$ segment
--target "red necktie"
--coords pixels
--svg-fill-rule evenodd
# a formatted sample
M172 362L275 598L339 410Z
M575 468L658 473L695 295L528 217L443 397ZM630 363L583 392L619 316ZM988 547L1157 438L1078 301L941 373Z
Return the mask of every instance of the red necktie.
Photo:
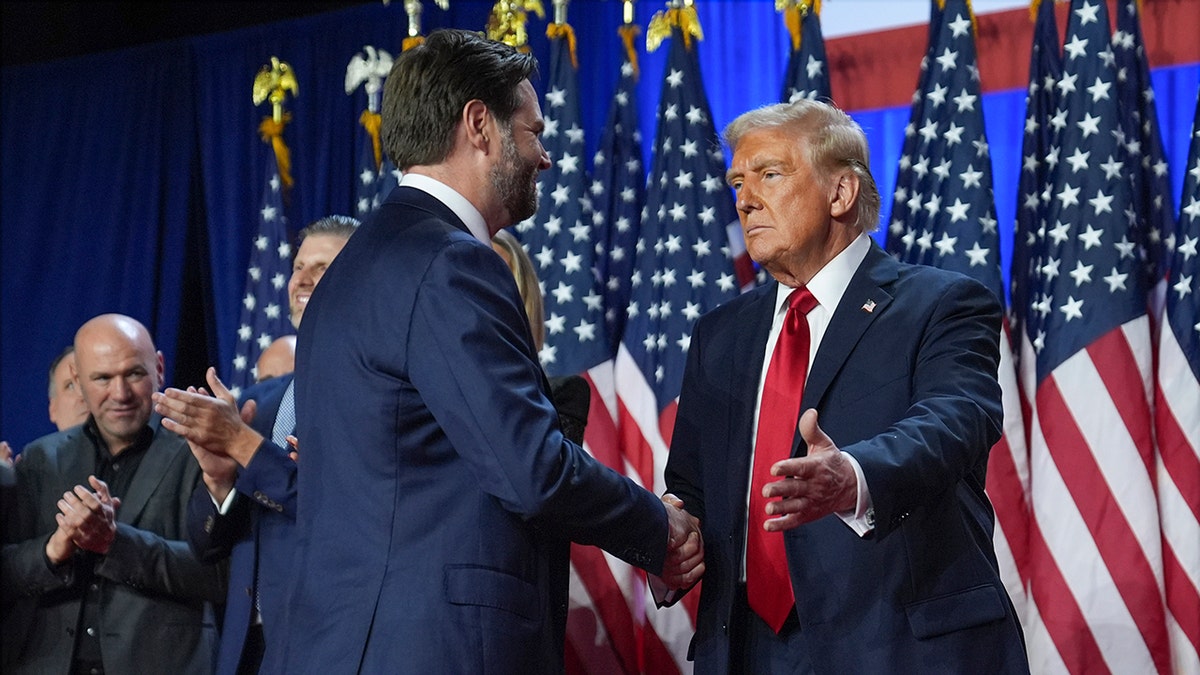
M794 603L782 532L768 532L764 530L766 498L762 496L763 486L778 479L770 474L771 465L790 456L808 367L810 338L806 316L818 303L806 286L792 292L788 299L789 307L768 368L762 394L750 490L746 558L746 577L748 604L776 633L781 629Z

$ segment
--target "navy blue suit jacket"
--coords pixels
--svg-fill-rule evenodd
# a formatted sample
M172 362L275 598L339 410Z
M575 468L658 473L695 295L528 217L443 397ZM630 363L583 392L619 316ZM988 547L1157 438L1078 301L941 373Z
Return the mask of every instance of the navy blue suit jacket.
M874 505L875 530L861 538L834 514L783 533L801 633L815 672L1027 672L1020 627L998 574L992 543L993 512L983 491L987 456L1000 434L1002 412L997 373L1001 309L992 292L966 277L928 267L899 264L873 244L831 317L803 391L802 410L817 408L821 428L861 465ZM735 299L699 319L693 333L666 473L666 484L702 522L707 557L693 647L697 673L730 673L729 620L743 553L754 409L777 287L772 283ZM793 456L804 454L804 442L797 431Z
M287 456L287 452L270 441L281 398L294 377L290 374L268 380L246 389L241 401L256 400L257 410L251 426L265 438L249 465L239 471L235 487L237 494L229 510L221 516L206 489L196 490L189 504L188 534L191 547L206 561L230 558L229 584L219 645L216 672L220 675L236 673L253 613L255 591L259 596L265 642L269 645L279 644L286 588L290 574L296 491L296 464ZM269 649L262 668L268 673L275 667L270 660L273 653Z
M300 438L297 579L288 607L287 673L522 673L561 672L566 608L565 570L569 540L601 546L625 561L660 572L667 544L667 514L657 498L599 463L562 435L511 272L491 247L475 239L453 212L425 192L401 186L356 233L328 268L306 309L297 349L297 414Z

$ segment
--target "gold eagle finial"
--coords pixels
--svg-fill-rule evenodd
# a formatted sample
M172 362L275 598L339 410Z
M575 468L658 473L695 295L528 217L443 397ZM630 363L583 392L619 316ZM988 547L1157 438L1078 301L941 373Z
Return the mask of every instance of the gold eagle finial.
M490 14L486 32L489 39L505 43L522 51L528 51L528 37L526 26L528 18L526 14L532 10L540 19L545 17L544 7L541 0L497 0Z
M254 79L252 93L252 99L255 105L260 105L265 101L269 101L273 107L272 114L273 118L278 124L283 118L282 106L289 90L293 96L298 96L298 85L293 71L288 63L281 61L275 56L271 56L271 64L264 64Z

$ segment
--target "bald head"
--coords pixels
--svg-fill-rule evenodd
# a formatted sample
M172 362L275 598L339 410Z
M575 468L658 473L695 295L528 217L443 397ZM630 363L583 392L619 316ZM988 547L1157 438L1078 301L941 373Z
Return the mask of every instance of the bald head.
M84 401L111 453L117 454L129 446L148 423L152 407L151 396L162 385L163 357L156 351L149 333L141 323L127 316L116 314L105 314L89 320L77 332L75 338L75 363L77 378Z
M255 371L257 383L267 379L287 374L293 372L296 336L288 335L276 339L260 355L257 361Z

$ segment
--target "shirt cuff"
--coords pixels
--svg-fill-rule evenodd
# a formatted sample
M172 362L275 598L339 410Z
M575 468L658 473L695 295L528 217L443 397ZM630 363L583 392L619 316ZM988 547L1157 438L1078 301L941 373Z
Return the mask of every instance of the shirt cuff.
M230 508L237 493L235 488L231 488L228 494L223 502L218 503L216 499L214 498L210 492L210 498L217 509L219 515L226 515Z
M863 537L872 532L875 524L874 510L869 490L866 484L864 474L858 461L850 453L842 452L842 456L848 460L852 467L856 477L857 493L856 510L840 512L835 514L859 536Z

